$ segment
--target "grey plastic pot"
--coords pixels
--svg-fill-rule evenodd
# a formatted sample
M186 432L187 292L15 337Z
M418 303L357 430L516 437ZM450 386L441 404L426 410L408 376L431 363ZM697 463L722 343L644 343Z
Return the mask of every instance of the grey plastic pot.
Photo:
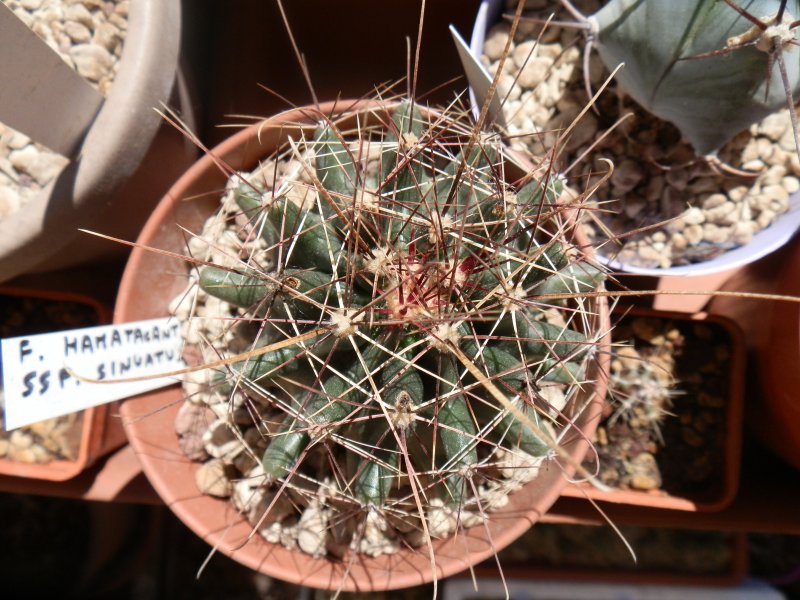
M168 126L157 112L182 90L178 68L181 31L181 0L130 0L128 30L116 77L108 97L104 100L77 147L68 157L71 161L49 186L17 212L0 220L0 282L34 270L47 271L101 258L122 248L80 232L82 228L129 239L134 238L154 206L172 182L194 160L195 152L179 133ZM46 128L50 119L53 127L64 127L63 119L69 114L69 90L65 90L64 98L39 98L34 94L29 96ZM19 90L31 89L32 82L20 80L3 84ZM29 73L34 83L41 73ZM184 117L190 111L184 101ZM62 106L64 110L54 110L54 106Z

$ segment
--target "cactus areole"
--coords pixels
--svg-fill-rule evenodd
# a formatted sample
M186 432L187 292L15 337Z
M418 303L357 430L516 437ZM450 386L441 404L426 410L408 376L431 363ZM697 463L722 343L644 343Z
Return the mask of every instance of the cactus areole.
M800 16L800 0L785 1L781 23L776 20L783 3L779 0L739 0L737 6L756 19L748 19L723 0L612 0L589 19L601 59L610 71L623 62L625 67L618 72L617 79L626 92L653 114L676 125L700 156L712 154L739 132L788 104L778 53L782 54L791 96L797 99L800 88L800 51L797 47L796 29L790 27Z

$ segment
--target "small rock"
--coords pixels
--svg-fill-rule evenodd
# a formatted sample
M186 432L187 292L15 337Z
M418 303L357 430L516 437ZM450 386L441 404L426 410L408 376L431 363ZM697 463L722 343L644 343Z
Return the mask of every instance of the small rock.
M104 47L94 44L80 44L70 48L70 57L74 60L78 73L90 81L97 82L107 75L113 64L113 57Z
M789 126L789 122L786 114L783 111L771 114L758 124L758 133L766 137L775 142L779 141L786 131Z
M92 15L86 7L81 4L71 4L65 8L64 16L66 20L79 23L89 28L93 27L94 21Z
M108 21L117 27L121 30L126 30L128 25L127 19L125 19L121 14L114 13L108 16Z
M56 177L67 164L67 159L57 154L47 151L43 151L38 153L32 164L28 167L28 172L40 186L44 187L56 178Z
M766 209L761 211L756 219L756 223L757 223L760 229L764 229L771 225L776 216L774 211Z
M703 227L703 238L707 241L713 244L724 244L729 241L730 233L731 229L728 227L721 227L712 223L706 223Z
M541 57L536 57L531 59L519 73L518 80L518 84L523 88L528 89L532 89L538 86L545 79L552 64L548 59Z
M781 185L767 185L762 188L762 192L765 197L769 199L771 208L777 212L784 211L788 208L788 204L789 194L785 188ZM774 209L773 205L778 207Z
M548 44L541 44L538 52L539 56L543 57L547 57L555 60L557 58L563 53L563 46L559 43L550 43Z
M510 62L516 70L522 69L523 65L530 63L536 56L536 42L533 40L529 40L515 45L510 57Z
M651 454L647 452L643 452L634 457L630 462L630 484L634 489L643 490L650 490L659 488L662 483L660 472L655 457Z
M26 10L30 12L38 10L41 6L44 0L19 0L19 5Z
M738 203L742 201L749 192L749 188L746 186L736 186L728 190L727 194L729 199L734 202Z
M727 196L720 193L716 193L708 197L703 203L703 209L707 211L711 210L727 202L728 200Z
M637 161L626 159L617 165L612 174L610 180L615 189L615 192L621 195L630 192L640 184L645 175L643 169Z
M27 448L17 449L12 447L9 453L9 457L14 461L27 464L35 464L38 462L36 453L31 446L31 448Z
M324 555L326 547L326 542L328 518L327 512L320 506L318 501L313 501L306 509L300 519L297 526L297 543L302 551L315 557Z
M242 513L248 514L252 507L258 504L261 500L264 494L264 488L253 488L248 484L247 480L237 480L232 486L231 500L235 508Z
M7 142L7 146L12 150L18 150L23 148L31 143L31 139L27 136L19 132L15 131L10 131L10 137Z
M97 27L92 38L93 43L106 49L106 50L112 54L121 40L119 29L110 23L100 23Z
M89 29L84 24L74 21L67 21L64 25L64 31L69 38L74 42L81 43L86 43L92 40L92 35Z
M521 89L519 85L515 83L515 78L509 75L504 74L499 78L498 89L498 93L501 98L507 98L510 100L514 100L519 98L521 93Z
M685 212L681 217L681 218L686 225L696 225L704 223L706 219L706 215L700 208L696 207L692 207Z
M674 233L671 238L670 242L674 250L680 250L684 249L688 246L688 242L685 236L681 233Z
M217 497L225 498L230 496L232 492L232 484L226 474L226 465L221 459L211 459L200 466L195 475L196 484L201 493Z
M103 10L104 0L73 0L83 5L90 10Z
M29 170L38 155L38 151L32 143L20 149L12 151L9 155L9 160L11 164L18 172L29 173Z
M757 138L756 143L759 158L766 164L770 164L773 156L777 148L767 139L763 138Z
M642 264L651 264L657 267L661 263L663 256L663 252L651 244L645 243L638 247L637 251L638 255L642 262Z
M0 219L17 211L21 205L19 196L15 190L9 186L5 185L0 185Z
M765 168L765 163L758 159L749 161L742 164L742 169L746 171L750 171L755 173L763 171Z
M484 47L484 53L491 61L495 61L499 60L503 52L508 39L508 30L506 26L496 26L492 28L487 36Z
M699 243L703 240L703 229L702 225L697 224L687 226L683 233L686 240L690 245L695 245Z
M800 180L796 177L792 176L784 177L781 183L783 187L789 194L793 194L800 190Z
M756 227L756 223L749 221L745 221L743 222L734 223L731 237L731 241L735 244L740 245L748 244L752 240Z
M666 172L665 178L668 184L675 189L679 191L683 191L687 188L689 180L689 170L682 168L674 168Z
M706 220L711 223L720 224L731 224L736 221L736 215L735 213L736 205L732 202L725 200L722 203L714 207L705 210ZM725 199L725 195L718 194L720 196Z
M29 434L17 428L16 430L12 431L9 440L10 444L16 449L28 449L33 445L34 441L33 437Z
M786 167L781 164L777 164L768 168L767 172L759 178L762 185L771 185L780 184L786 175L787 171Z

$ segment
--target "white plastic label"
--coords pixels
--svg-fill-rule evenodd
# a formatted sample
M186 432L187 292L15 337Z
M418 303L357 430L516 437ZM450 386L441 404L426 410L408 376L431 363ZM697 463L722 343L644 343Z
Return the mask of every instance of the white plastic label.
M156 375L183 368L184 364L181 357L182 341L179 322L172 317L122 324L93 327L0 340L5 404L5 426L7 430L92 407L175 383L176 379L167 377L131 382L107 383L117 380Z

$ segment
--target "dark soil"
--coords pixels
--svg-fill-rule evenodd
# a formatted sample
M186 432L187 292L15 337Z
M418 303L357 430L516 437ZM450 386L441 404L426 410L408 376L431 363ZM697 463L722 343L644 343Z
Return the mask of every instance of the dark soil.
M675 383L664 413L658 424L643 418L612 417L602 422L595 440L600 462L600 479L617 489L659 489L670 495L708 503L719 497L725 484L725 445L727 432L726 411L728 401L731 336L724 327L716 323L658 319L624 318L615 330L615 340L630 340L643 361L662 353L668 343L674 363L672 374Z

